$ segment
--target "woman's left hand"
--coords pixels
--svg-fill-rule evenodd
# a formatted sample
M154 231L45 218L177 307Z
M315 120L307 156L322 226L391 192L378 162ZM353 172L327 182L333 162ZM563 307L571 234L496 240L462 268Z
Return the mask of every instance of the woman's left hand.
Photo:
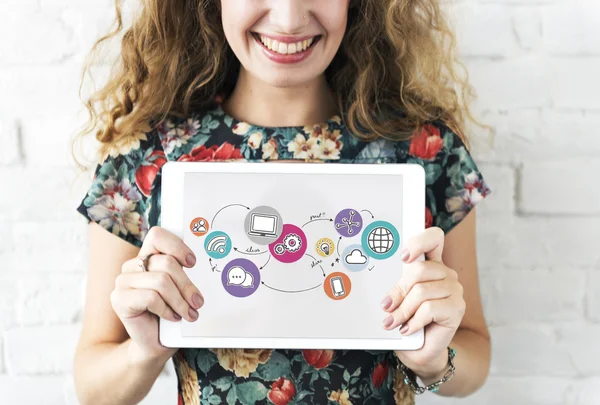
M402 277L383 299L381 304L386 314L383 321L383 327L388 330L398 328L401 324L400 333L409 335L425 327L425 344L421 349L414 351L395 351L400 361L424 380L434 380L442 377L448 367L448 356L447 349L457 330L464 315L466 306L463 296L463 288L459 281L456 271L444 265L442 258L445 234L439 227L432 227L410 239L406 247L400 254L405 264ZM414 261L423 254L425 255L425 261Z

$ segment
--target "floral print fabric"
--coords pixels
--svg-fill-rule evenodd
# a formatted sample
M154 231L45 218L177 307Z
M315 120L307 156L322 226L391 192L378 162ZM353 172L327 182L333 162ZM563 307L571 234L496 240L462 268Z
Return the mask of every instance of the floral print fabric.
M490 190L461 139L442 122L430 122L409 141L395 142L383 139L367 142L355 138L344 125L339 115L311 126L270 127L258 126L237 120L225 113L218 102L212 107L185 118L170 117L154 129L150 126L134 136L117 144L98 164L91 187L77 210L83 215L129 243L140 247L149 228L160 224L161 167L166 161L182 161L195 162L240 160L254 162L264 162L272 160L296 160L332 163L365 163L382 164L415 163L423 166L426 174L426 227L438 226L448 233L481 200L489 194ZM173 360L177 371L180 404L342 404L414 404L414 397L396 370L397 359L392 351L337 350L195 349L184 348L178 351Z

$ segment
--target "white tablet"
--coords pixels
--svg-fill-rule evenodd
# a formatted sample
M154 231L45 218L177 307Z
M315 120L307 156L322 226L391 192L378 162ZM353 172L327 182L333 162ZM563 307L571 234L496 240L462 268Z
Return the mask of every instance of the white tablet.
M179 236L197 255L196 266L185 271L204 296L205 302L195 322L160 320L160 342L168 347L405 350L421 348L425 338L422 330L406 338L397 329L389 331L381 327L385 314L380 305L381 299L402 275L401 246L412 236L425 230L425 175L422 166L409 164L258 163L236 162L168 162L162 168L161 226Z

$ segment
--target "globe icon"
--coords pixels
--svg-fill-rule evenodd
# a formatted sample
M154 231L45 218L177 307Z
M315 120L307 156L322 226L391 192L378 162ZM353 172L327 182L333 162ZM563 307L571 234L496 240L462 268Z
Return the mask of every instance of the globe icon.
M379 226L373 229L368 235L368 245L371 250L376 253L380 254L384 254L390 252L395 243L394 236L390 230L384 227Z

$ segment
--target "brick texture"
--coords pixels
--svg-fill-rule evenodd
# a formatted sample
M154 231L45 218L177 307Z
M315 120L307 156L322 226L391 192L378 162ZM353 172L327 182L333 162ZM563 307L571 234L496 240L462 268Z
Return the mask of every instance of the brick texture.
M600 394L600 201L598 182L600 147L600 3L596 0L462 0L443 1L456 29L460 54L479 97L472 107L479 120L494 127L493 135L474 125L467 126L475 159L494 193L479 206L477 243L482 297L493 346L491 377L482 389L466 399L448 399L429 394L419 397L418 405L457 404L597 405ZM75 209L89 185L89 176L77 176L69 151L69 142L87 117L78 97L79 81L84 57L94 41L107 31L113 18L113 0L1 0L0 15L7 16L0 25L0 198L0 403L24 405L78 405L72 381L72 358L80 326L87 257L87 225ZM176 405L176 377L170 361L143 404L148 405ZM94 69L97 84L108 75L108 64ZM104 52L110 57L118 54L118 37ZM136 10L136 2L123 2L127 11ZM91 152L94 145L87 144L84 151Z

